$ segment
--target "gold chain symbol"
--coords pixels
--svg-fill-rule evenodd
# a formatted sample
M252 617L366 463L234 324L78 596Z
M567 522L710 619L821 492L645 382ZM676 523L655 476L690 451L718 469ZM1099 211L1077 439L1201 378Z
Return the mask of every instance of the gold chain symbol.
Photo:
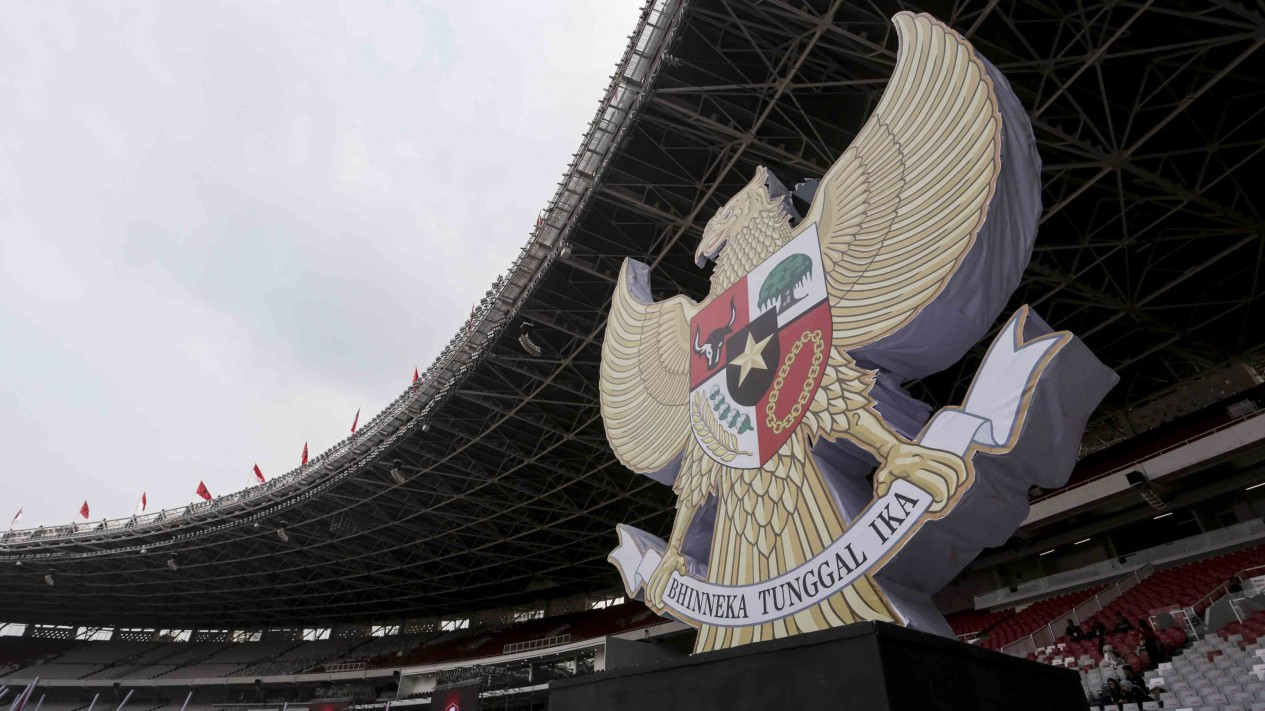
M805 332L794 345L783 361L772 387L768 403L765 409L766 415L766 424L774 434L779 434L794 423L800 416L812 395L813 385L821 371L821 364L824 358L824 341L820 330ZM807 341L812 341L814 352L810 368L796 403L786 417L778 420L775 414L780 393L790 369Z

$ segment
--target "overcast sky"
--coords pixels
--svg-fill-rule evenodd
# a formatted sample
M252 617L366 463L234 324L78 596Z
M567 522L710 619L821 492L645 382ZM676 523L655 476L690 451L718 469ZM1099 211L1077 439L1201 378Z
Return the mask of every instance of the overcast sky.
M448 2L55 3L7 3L0 27L0 513L0 531L24 507L21 527L71 522L86 498L93 520L130 515L145 490L152 510L189 503L200 479L217 495L246 487L256 461L270 478L296 467L305 440L314 456L346 435L358 407L366 421L403 391L415 366L424 369L469 315L470 307L510 264L575 151L637 20L641 0L559 0Z

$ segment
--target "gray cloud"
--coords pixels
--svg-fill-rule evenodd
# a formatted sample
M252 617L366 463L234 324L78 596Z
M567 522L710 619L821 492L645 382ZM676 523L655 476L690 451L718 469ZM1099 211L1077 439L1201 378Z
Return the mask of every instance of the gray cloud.
M579 142L637 17L640 1L592 2L378 3L248 3L227 7L202 4L31 3L9 8L0 30L0 438L7 456L0 477L0 526L21 505L26 526L66 522L86 497L96 518L128 515L145 489L152 508L186 504L200 479L216 494L245 487L255 460L272 476L295 466L305 439L316 453L344 436L358 407L369 417L401 391L416 365L424 367L468 316L470 306L513 259Z

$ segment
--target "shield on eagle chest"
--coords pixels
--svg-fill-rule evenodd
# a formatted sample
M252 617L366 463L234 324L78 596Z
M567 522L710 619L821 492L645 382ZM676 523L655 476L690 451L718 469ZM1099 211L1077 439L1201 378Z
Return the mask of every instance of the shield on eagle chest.
M787 440L803 418L821 382L828 361L831 338L831 315L815 225L788 243L702 309L691 321L691 429L702 448L714 459L734 468L758 468L770 459Z

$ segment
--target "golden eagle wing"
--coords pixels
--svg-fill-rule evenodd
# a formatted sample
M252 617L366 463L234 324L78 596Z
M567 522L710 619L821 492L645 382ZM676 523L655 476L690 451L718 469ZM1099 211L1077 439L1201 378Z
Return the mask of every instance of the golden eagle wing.
M877 107L850 146L824 176L800 230L817 223L833 317L834 346L845 349L877 341L905 325L941 292L972 245L985 217L1000 169L1001 114L986 67L964 38L929 15L900 12L893 19L900 42L895 70Z
M620 274L611 305L603 347L600 374L600 401L609 443L620 462L635 472L655 472L669 464L691 437L689 414L689 321L701 307L682 295L659 302L650 302L646 266L626 259Z

